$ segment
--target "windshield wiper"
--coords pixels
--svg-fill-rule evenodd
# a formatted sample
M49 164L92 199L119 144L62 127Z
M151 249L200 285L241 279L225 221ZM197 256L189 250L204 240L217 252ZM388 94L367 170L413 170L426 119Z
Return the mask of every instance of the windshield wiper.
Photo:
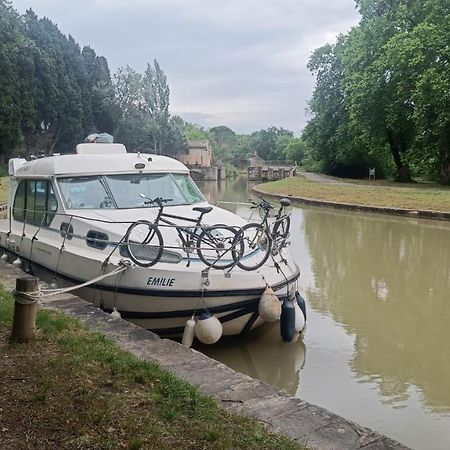
M106 192L109 198L109 199L116 209L118 209L118 205L110 188L106 180L103 176L100 176L100 181Z

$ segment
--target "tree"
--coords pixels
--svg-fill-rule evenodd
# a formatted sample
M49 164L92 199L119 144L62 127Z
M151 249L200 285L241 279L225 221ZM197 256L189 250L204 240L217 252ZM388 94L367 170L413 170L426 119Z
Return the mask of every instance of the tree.
M150 127L154 150L161 155L165 145L165 141L168 136L169 128L169 104L170 90L168 85L166 76L155 58L153 67L148 63L143 78L143 109L152 127Z
M205 130L201 125L186 122L184 126L184 133L186 137L189 141L208 140L212 140L211 136L207 130Z
M301 138L291 138L288 142L284 149L285 157L289 160L294 162L297 164L301 164L306 154L306 146Z
M401 82L397 89L397 95L410 105L409 119L414 123L415 139L410 156L411 160L423 170L446 183L450 184L450 96L448 88L450 84L450 52L448 44L450 36L450 26L447 20L441 20L441 15L432 14L427 20L414 27L413 31L400 33L391 39L385 48L384 57L385 64L394 73L401 74Z
M209 133L212 138L212 144L213 152L216 157L228 160L232 159L235 155L238 143L238 138L235 132L226 126L218 126L209 129Z
M280 147L277 148L277 141L285 137L290 138L294 137L291 131L272 126L272 127L252 133L250 137L251 141L250 140L251 151L256 151L259 157L266 160L280 160L284 159L284 154Z
M117 106L116 121L114 129L114 136L120 139L127 130L124 125L129 125L134 119L139 120L144 120L140 117L142 100L141 83L142 76L128 65L125 67L119 67L114 75L114 81L113 85L115 97L115 101Z
M101 56L97 56L94 50L89 47L85 46L81 53L86 69L89 83L86 87L87 104L86 109L89 109L91 115L89 118L87 126L92 128L91 132L106 132L114 135L114 128L118 115L117 106L115 103L114 92L107 60Z
M175 156L182 153L186 152L188 148L188 145L186 137L184 133L184 121L178 116L172 116L169 121L169 124L166 139L164 145L164 154L171 156Z
M16 147L20 144L22 136L20 124L20 110L18 98L19 86L16 64L16 58L20 51L22 44L22 36L20 30L20 23L18 15L12 8L11 4L5 0L0 0L0 111L0 158L1 162L5 162L11 155Z
M318 77L310 106L313 117L305 128L304 137L313 157L320 162L324 171L336 174L366 172L368 166L378 166L378 169L389 170L391 162L395 164L397 180L406 181L410 179L410 166L418 172L438 172L443 179L449 179L448 128L448 95L445 87L448 83L448 54L450 5L443 0L357 0L357 5L362 15L360 23L344 36L340 36L335 45L327 45L315 51L307 67Z

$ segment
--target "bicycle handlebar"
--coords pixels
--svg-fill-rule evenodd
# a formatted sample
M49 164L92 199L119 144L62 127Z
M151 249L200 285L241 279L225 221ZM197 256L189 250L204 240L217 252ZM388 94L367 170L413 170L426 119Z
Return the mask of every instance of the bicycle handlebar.
M171 201L174 199L169 198L165 198L157 197L153 199L149 199L149 200L144 202L144 204L152 204L156 203L159 207L163 206L163 203L166 203Z
M262 200L258 203L257 203L251 199L248 200L248 202L253 205L251 208L251 209L260 208L266 210L273 209L273 205L268 201L263 198L260 199Z

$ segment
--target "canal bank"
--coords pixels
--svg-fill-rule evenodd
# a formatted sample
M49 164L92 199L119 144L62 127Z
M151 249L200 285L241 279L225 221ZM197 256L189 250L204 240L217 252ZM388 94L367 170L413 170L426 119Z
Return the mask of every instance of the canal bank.
M268 198L279 199L284 197L288 197L295 204L339 209L358 212L385 214L399 216L414 218L420 218L440 220L450 221L450 212L443 211L425 210L418 209L398 208L348 203L329 201L283 194L279 194L272 192L268 192L261 188L262 185L257 185L251 189L258 195L263 195Z
M403 445L376 432L346 420L324 409L292 397L270 385L234 371L228 367L196 351L171 340L161 339L152 333L120 319L115 319L87 302L71 294L63 294L41 300L41 308L59 311L78 320L89 329L109 337L123 349L143 360L157 363L163 368L200 388L201 392L214 396L224 408L231 412L256 418L266 423L270 430L283 434L296 441L307 444L308 448L331 449L387 449L404 449ZM16 277L25 275L16 267L0 261L0 278L3 285L9 289L14 288Z

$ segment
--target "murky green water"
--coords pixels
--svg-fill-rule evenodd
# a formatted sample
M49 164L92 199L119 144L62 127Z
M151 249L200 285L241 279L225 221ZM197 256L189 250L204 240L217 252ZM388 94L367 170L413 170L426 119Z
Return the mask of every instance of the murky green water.
M308 303L308 327L303 340L292 344L282 344L277 325L262 327L243 340L224 340L218 345L200 349L204 352L238 370L282 388L296 396L393 437L414 448L429 449L450 449L450 223L375 215L356 214L316 208L292 208L291 251L301 269L301 281ZM206 183L200 187L211 200L244 201L248 198L246 179L242 178L222 184ZM249 213L246 206L226 207L244 215Z

